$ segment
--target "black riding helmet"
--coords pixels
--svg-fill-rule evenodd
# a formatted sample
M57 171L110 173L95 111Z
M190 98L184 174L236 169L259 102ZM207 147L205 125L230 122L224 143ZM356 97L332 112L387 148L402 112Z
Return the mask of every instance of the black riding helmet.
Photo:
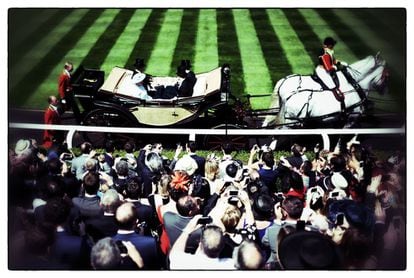
M324 45L329 46L335 46L336 42L332 37L326 37L324 40Z

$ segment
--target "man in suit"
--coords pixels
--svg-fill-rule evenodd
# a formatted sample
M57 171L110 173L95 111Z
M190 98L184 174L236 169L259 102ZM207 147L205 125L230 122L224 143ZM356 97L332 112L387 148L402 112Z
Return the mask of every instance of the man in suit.
M51 250L51 257L61 264L69 266L72 269L80 269L85 268L89 264L88 259L88 251L85 243L80 236L77 236L70 233L65 229L65 224L69 216L71 208L70 203L61 198L54 198L56 199L49 200L45 206L44 212L46 221L54 226L56 230L55 233L55 240Z
M58 101L56 97L54 96L49 96L48 99L48 103L49 105L45 112L44 117L44 123L48 125L56 125L61 123L60 115L58 111ZM62 131L52 130L45 130L43 136L43 145L45 148L49 148L52 146L53 142L57 142L59 143L63 141Z
M105 237L111 237L116 235L118 228L115 216L116 209L121 205L121 201L119 197L118 192L114 189L110 189L105 192L100 202L103 212L100 216L91 218L85 221L86 229L86 233L90 235L94 240L96 242L101 239Z
M74 175L75 174L77 179L81 181L83 178L84 173L85 175L86 169L85 164L87 160L92 159L94 160L96 165L98 165L98 161L97 160L93 158L94 154L94 151L92 150L92 146L89 142L85 142L81 145L80 149L82 153L81 155L77 157L72 160L71 171Z
M271 255L268 261L271 262L276 262L278 257L277 255L278 249L278 236L281 229L285 226L291 226L296 227L297 222L300 218L303 210L303 202L299 198L295 197L288 196L281 202L276 204L275 207L276 220L274 224L266 229L265 234L262 239L263 246L268 247L271 251Z
M181 65L177 67L177 75L182 78L184 78L184 79L181 84L178 88L177 96L180 97L187 97L192 96L194 86L197 80L196 76L195 76L194 72L190 71L185 65L181 64Z
M115 216L116 220L118 224L118 229L117 234L112 238L116 241L130 241L136 248L142 256L144 263L143 269L159 269L159 263L158 254L156 240L152 237L140 235L141 234L136 233L135 229L139 220L137 217L137 212L135 206L131 203L123 203L117 210Z
M188 155L196 161L198 167L194 174L195 175L200 175L204 177L205 169L205 163L206 161L204 157L199 156L195 153L196 151L196 142L192 141L190 141L186 146Z
M99 179L99 175L93 172L89 172L84 176L83 180L84 196L80 197L73 197L72 201L75 207L79 210L79 214L81 218L85 220L93 217L97 217L103 214L103 212L100 206L100 199L97 195L100 186Z

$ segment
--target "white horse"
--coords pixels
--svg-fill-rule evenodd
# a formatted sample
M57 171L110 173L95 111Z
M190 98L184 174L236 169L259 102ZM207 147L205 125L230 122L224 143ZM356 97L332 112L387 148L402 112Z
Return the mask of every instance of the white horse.
M280 111L277 116L273 115L266 116L262 127L270 126L277 124L281 125L285 124L300 123L308 120L315 119L325 120L337 118L341 111L341 104L335 97L331 90L324 90L321 85L317 82L309 75L290 75L278 81L274 89L271 107L278 107L280 102ZM374 89L381 93L385 89L388 77L388 72L386 68L386 62L382 59L378 53L376 56L369 56L348 66L347 69L350 74L363 90L367 96L369 92ZM361 115L362 111L361 106L361 99L354 87L348 82L342 72L338 70L337 74L340 82L340 90L344 93L345 101L346 113Z

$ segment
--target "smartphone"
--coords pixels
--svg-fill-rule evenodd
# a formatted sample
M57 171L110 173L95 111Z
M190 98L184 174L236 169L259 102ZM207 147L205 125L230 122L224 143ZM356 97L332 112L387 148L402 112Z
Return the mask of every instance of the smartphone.
M198 224L204 225L208 224L212 222L212 218L209 216L205 217L203 217L199 218L199 219L197 223Z
M332 192L331 194L331 198L334 198L339 196L339 192Z
M122 242L121 240L117 240L116 243L119 249L121 254L127 254L128 252L128 251L126 247Z
M341 213L337 215L336 220L336 225L339 226L343 225L344 219L344 215L345 214Z
M238 196L239 192L240 191L234 190L230 190L229 192L229 196Z

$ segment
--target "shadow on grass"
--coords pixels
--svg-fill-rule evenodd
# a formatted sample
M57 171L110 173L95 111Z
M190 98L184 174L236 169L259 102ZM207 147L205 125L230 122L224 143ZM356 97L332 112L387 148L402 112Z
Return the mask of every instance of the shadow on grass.
M307 53L311 58L314 62L316 67L316 63L319 51L321 47L321 43L319 38L312 29L307 23L305 19L300 12L296 9L283 9L282 11L284 12L290 24L297 34L298 37L301 41L305 48Z
M9 99L12 105L24 104L29 97L42 83L61 60L73 47L95 21L102 13L105 9L93 9L88 11L78 23L74 25L64 38L62 38L28 74L21 80L24 80L9 90L9 95L14 97ZM59 74L60 73L56 73L56 81Z
M192 63L194 60L196 39L198 27L199 9L185 9L183 15L181 22L180 31L175 49L174 55L171 63L171 67L170 76L175 76L176 72L176 68L180 63L182 59L190 60Z
M64 9L60 9L48 19L39 26L25 38L20 42L16 46L13 41L13 37L9 32L9 49L13 51L9 51L9 64L17 64L27 51L28 52L32 48L35 43L39 41L44 37L48 36L53 29L52 27L56 26L65 19L65 17L69 16L73 10ZM10 18L15 15L9 14ZM13 26L11 24L10 28ZM12 30L9 31L12 32Z
M166 12L166 9L153 9L151 13L141 32L141 34L136 43L124 67L127 68L132 68L136 58L138 57L144 59L147 64L148 58L149 58L154 46Z
M112 48L119 37L123 32L135 11L134 9L122 9L116 16L109 26L105 30L100 37L89 51L87 55L83 60L81 64L88 68L99 68L102 64L106 58Z
M275 84L281 78L292 72L292 69L282 48L279 40L275 33L273 28L271 24L266 10L262 9L251 9L250 12L251 16L263 53L273 84Z
M232 93L236 96L241 97L245 92L245 86L242 66L239 46L233 17L232 10L228 9L218 9L217 12L217 37L219 60L219 64L222 65L226 63L230 64L231 70L231 81Z

